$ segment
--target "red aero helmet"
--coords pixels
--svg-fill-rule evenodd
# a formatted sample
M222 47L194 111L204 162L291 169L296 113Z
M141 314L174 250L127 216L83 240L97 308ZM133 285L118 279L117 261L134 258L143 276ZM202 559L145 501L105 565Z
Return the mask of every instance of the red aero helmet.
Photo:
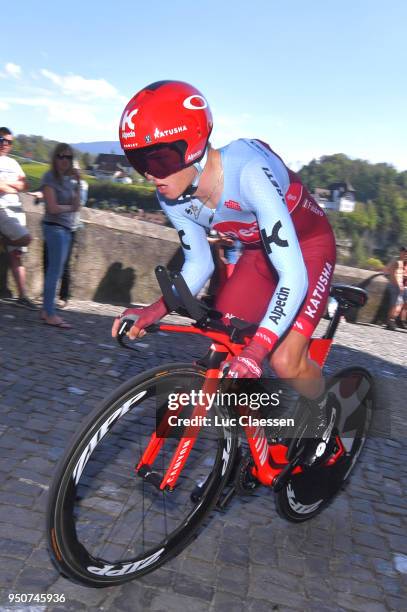
M199 90L187 83L179 81L160 81L149 85L133 96L126 106L120 120L119 135L121 146L133 167L141 174L149 173L160 178L167 176L200 161L204 154L213 125L212 116L208 103Z

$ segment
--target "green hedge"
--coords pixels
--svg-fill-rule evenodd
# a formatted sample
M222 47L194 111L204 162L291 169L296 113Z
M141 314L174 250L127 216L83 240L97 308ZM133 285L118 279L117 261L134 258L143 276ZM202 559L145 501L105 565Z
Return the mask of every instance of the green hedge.
M374 257L370 257L365 260L364 265L365 268L376 271L382 271L384 267L384 263L379 259Z
M99 203L103 203L103 207L106 207L106 202L113 207L119 206L134 207L145 210L161 210L155 195L155 190L149 187L130 185L125 185L108 181L98 181L89 185L88 202L88 206L97 208Z
M106 209L119 207L130 208L134 210L141 209L148 211L160 210L155 194L154 188L148 186L138 185L128 185L117 183L110 181L101 181L92 176L88 176L82 171L83 178L87 181L89 186L88 199L88 206L98 208L102 208ZM39 189L42 176L49 168L49 164L32 162L30 163L21 163L22 168L26 174L28 183L28 190L35 191ZM17 161L22 161L17 158Z

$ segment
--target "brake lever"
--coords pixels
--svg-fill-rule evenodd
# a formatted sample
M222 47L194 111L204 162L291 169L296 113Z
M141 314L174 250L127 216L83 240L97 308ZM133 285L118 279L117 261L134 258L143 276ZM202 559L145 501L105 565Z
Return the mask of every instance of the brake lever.
M122 339L132 327L136 320L136 318L130 318L130 316L122 319L120 323L120 326L118 331L117 336L118 341L122 340Z
M116 338L121 347L131 350L138 351L139 349L135 346L130 346L126 344L125 339L127 335L131 328L138 319L138 315L128 315L121 320L121 324L118 331ZM145 332L152 333L159 331L160 327L159 324L153 323L145 328ZM137 338L133 340L137 343L137 340L141 340L144 338Z

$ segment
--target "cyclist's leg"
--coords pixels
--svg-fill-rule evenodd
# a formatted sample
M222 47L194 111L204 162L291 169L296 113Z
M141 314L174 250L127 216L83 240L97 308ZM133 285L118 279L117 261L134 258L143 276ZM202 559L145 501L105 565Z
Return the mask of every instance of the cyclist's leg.
M335 242L333 234L330 228L327 232L301 244L301 248L308 275L308 287L307 294L293 324L291 329L272 355L271 364L278 376L293 379L294 386L302 394L312 399L319 396L323 391L323 387L321 370L318 364L309 358L308 351L309 340L322 317L326 309L335 263Z
M273 353L270 362L271 366L279 378L283 378L290 379L297 392L311 399L317 398L323 393L324 389L321 368L313 361L308 357L309 338L292 328L277 347Z
M234 316L252 323L259 323L264 315L273 293L277 284L277 277L261 246L257 249L244 249L242 254L235 266L233 273L227 280L216 298L215 308L224 313L226 320Z
M325 384L320 366L310 358L308 351L309 341L314 331L325 311L335 263L335 245L333 235L330 231L325 234L312 239L301 246L305 264L307 269L309 282L307 294L294 322L291 329L273 353L271 360L271 364L278 377L291 379L292 385L299 393L307 399L307 406L311 414L311 419L308 424L309 434L313 439L308 446L307 455L310 464L322 457L333 428L334 418L337 413L334 407L334 402L325 391Z

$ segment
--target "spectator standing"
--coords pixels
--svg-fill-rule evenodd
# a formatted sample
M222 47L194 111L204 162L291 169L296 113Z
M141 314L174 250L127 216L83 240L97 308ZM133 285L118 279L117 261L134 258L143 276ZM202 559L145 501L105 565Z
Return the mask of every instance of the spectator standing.
M59 291L59 308L65 308L68 302L70 296L71 274L71 260L74 247L77 241L77 232L81 226L80 213L79 211L75 213L72 229L71 241L61 280ZM85 206L88 198L88 184L85 180L80 179L79 187L80 193L80 207ZM44 277L48 266L48 259L46 242L44 240L43 247L43 255ZM80 167L78 162L74 159L73 163L73 167L80 172ZM75 183L77 182L76 178L70 179Z
M62 276L72 240L72 232L76 222L76 215L80 206L80 172L73 167L73 151L67 143L58 143L53 152L51 162L51 169L42 177L41 188L43 192L45 207L45 213L43 221L43 227L48 259L48 265L45 275L43 309L41 317L46 324L64 329L70 329L70 325L60 317L55 314L55 300L57 285Z
M403 302L402 306L397 322L398 326L403 329L407 329L407 250L404 246L400 251L402 257L403 263L403 283L402 298Z
M386 328L389 330L396 331L397 329L396 319L401 313L403 306L404 280L404 264L407 258L407 252L405 247L400 247L400 253L399 257L388 264L384 271L389 277L389 283L388 287L390 296L390 307L389 307L387 324Z
M22 261L22 255L31 241L31 237L26 227L26 217L19 198L18 193L26 189L26 183L25 174L18 162L9 156L14 139L11 131L5 127L0 127L0 232L7 247L9 265L15 281L19 297L12 303L33 310L37 310L37 306L26 296L26 273Z

